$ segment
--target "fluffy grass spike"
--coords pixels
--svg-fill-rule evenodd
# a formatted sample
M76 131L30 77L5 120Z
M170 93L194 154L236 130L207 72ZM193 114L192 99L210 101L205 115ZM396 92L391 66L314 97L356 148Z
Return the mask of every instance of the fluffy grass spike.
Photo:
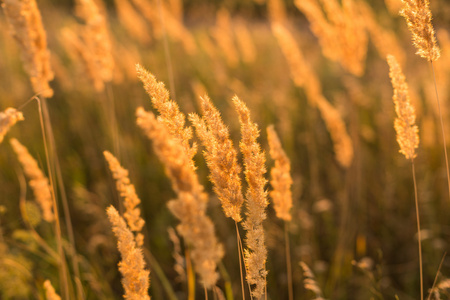
M43 285L44 287L46 298L48 300L61 300L60 296L57 294L50 281L49 280L45 280Z
M218 280L217 265L223 256L223 250L222 245L218 243L214 230L214 225L210 218L206 215L206 206L208 201L208 197L198 179L193 162L180 139L172 135L164 122L157 120L153 114L145 111L142 107L137 109L137 124L152 141L154 150L159 158L165 166L166 172L170 179L174 190L177 194L178 198L169 202L168 205L169 210L180 220L180 224L176 228L185 241L192 249L190 252L196 272L200 275L201 281L208 289L213 288Z
M48 222L53 222L55 218L53 211L53 202L48 178L44 174L39 167L35 159L31 156L26 147L21 144L17 139L11 139L10 142L13 149L16 153L19 160L24 170L25 175L29 178L29 185L30 185L36 198L36 202L38 203L41 208L43 215L43 219Z
M259 137L259 131L257 125L251 121L249 109L236 95L232 100L234 104L239 117L239 121L241 125L241 138L240 147L243 157L245 168L244 172L248 186L246 197L247 217L242 225L247 232L246 238L245 261L247 281L252 287L251 294L257 299L259 299L265 294L267 270L266 272L267 250L265 244L265 235L263 225L263 220L266 219L266 208L268 204L265 188L267 181L264 176L266 172L264 152L261 151L260 146L256 139Z
M241 209L244 199L241 190L241 181L239 176L241 168L237 160L237 153L230 138L228 129L223 122L220 113L213 105L208 97L205 96L201 98L201 106L203 115L203 119L194 113L189 116L203 145L207 150L204 152L210 172L210 179L214 186L214 190L220 200L226 216L231 218L237 222L241 222Z
M30 78L34 92L40 94L47 98L53 97L53 92L48 83L55 77L50 64L50 53L47 47L47 43L46 32L43 26L40 12L35 0L19 1L21 0L4 0L2 6L9 24L10 30L12 35L17 42L20 52L24 67Z
M401 0L404 6L399 13L406 19L407 25L412 34L413 43L417 50L416 54L432 62L437 60L440 56L440 50L437 45L434 28L431 22L432 16L429 6L429 0Z
M124 299L131 300L149 300L148 291L150 283L149 280L149 271L145 269L145 263L141 247L137 246L132 232L127 226L125 221L113 206L111 206L106 210L115 235L118 240L118 248L122 258L121 262L119 264L119 270L123 276L122 280L122 284L125 290Z
M0 143L3 141L4 137L10 129L13 126L19 121L25 120L24 119L23 114L19 111L18 111L14 108L8 108L4 111L0 113Z
M292 218L290 211L292 207L292 199L291 186L293 182L290 173L290 161L282 147L278 136L273 126L269 126L267 129L268 141L270 149L270 156L275 161L275 165L271 170L271 180L270 182L273 189L270 193L270 195L273 201L277 217L286 221L290 221Z
M415 149L418 148L419 141L418 128L415 124L415 110L411 103L409 96L407 83L400 67L394 56L388 54L387 59L390 69L389 75L391 79L394 90L393 100L395 105L395 109L397 116L394 124L397 135L397 141L400 147L400 151L408 160L416 157Z
M126 209L124 216L131 231L136 232L136 242L139 247L143 245L143 236L141 232L145 222L141 217L141 213L139 208L137 207L141 202L137 194L136 193L134 185L130 181L128 174L128 170L124 169L120 164L116 157L114 157L109 151L104 151L104 155L108 163L114 179L116 180L116 186L117 190L124 199L124 205Z

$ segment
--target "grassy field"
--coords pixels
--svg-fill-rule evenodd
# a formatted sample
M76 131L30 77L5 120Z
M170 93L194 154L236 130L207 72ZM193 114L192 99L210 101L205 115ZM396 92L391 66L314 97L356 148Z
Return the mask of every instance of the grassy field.
M450 260L445 257L450 248L450 183L444 150L450 142L450 54L450 3L446 0L417 1L407 0L296 0L193 1L167 0L80 0L63 2L44 0L3 0L0 18L0 133L6 135L0 145L0 299L58 299L47 280L62 299L228 299L403 299L448 299ZM391 83L387 54L394 55L406 79L408 90ZM12 118L5 111L12 106L24 119L9 128ZM406 152L400 153L398 127L407 131ZM409 25L399 13L403 8L405 16L424 18ZM413 145L415 123L420 141L417 148ZM272 125L280 144L265 130ZM406 3L420 3L418 13ZM392 95L397 95L397 114ZM416 216L420 215L420 235Z

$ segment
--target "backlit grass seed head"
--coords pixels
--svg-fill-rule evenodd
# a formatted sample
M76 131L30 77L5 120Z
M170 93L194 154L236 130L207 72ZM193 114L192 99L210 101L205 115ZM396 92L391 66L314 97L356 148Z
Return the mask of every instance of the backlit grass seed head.
M440 50L437 45L434 28L431 22L432 16L429 6L429 0L402 0L403 7L399 14L406 18L407 25L412 34L413 43L417 50L416 54L430 61L436 61L440 56Z
M223 252L222 245L218 243L217 239L214 232L214 225L210 219L206 214L206 206L208 201L208 197L198 179L192 159L186 151L180 139L173 136L163 122L156 119L152 113L146 112L143 108L138 108L137 113L137 124L153 142L153 148L158 157L165 166L166 172L172 183L173 189L177 194L178 198L169 202L168 207L175 217L179 218L180 224L176 227L179 233L191 247L191 254L195 269L200 276L201 282L209 289L215 286L218 279L217 268L217 264L223 256Z
M415 124L415 110L411 103L409 96L407 83L400 67L394 56L388 54L387 59L390 69L390 73L389 73L394 91L393 99L397 116L395 120L394 125L397 135L397 141L400 147L400 152L408 159L412 159L416 156L415 149L418 148L419 141L418 128Z
M275 161L275 165L271 170L271 183L273 190L269 193L274 203L274 207L277 217L289 222L292 218L290 211L292 207L292 195L291 191L292 179L290 173L290 161L283 149L277 134L273 126L269 126L267 129L268 141L270 148L270 156Z
M113 79L114 61L112 53L112 44L106 18L102 13L94 0L77 0L76 12L78 16L84 20L85 24L81 29L80 35L86 48L85 50L93 57L89 61L93 62L95 67L100 75L101 79L105 82L109 82ZM103 90L102 85L100 90L96 87L99 91Z
M251 121L249 109L236 95L232 100L238 115L241 128L241 138L240 147L243 157L245 168L244 172L248 186L246 196L247 217L242 225L246 231L246 247L244 257L246 268L246 274L248 283L252 286L252 294L257 300L265 294L267 270L266 272L267 250L265 244L265 238L264 229L262 223L266 216L265 210L268 204L265 188L267 181L263 176L266 172L265 163L265 155L261 150L258 142L259 132L257 125Z
M0 143L3 141L4 137L11 127L17 123L19 121L25 120L24 119L23 114L19 111L18 111L14 108L8 108L4 111L0 113Z
M56 293L50 281L49 280L45 280L43 285L44 287L46 298L48 300L61 300L60 296Z
M49 98L53 96L53 92L48 83L55 77L50 64L50 53L47 47L46 33L42 23L41 15L35 0L4 0L2 6L9 24L11 33L17 42L24 67L30 78L34 92L40 94L45 97Z
M206 150L204 153L210 172L210 179L214 186L214 190L221 202L225 215L238 222L242 220L240 212L244 199L241 190L241 184L240 175L241 169L237 160L237 153L230 138L228 129L223 122L220 113L213 105L208 97L205 96L201 98L201 105L203 116L202 118L195 114L189 116L191 121L194 126L199 137Z
M124 216L130 229L136 233L136 241L138 246L142 246L143 240L143 235L140 233L145 222L141 217L140 213L140 209L136 207L141 203L139 198L136 193L134 185L132 185L128 176L128 171L121 166L117 159L108 151L104 151L104 155L108 163L114 179L116 180L116 186L117 190L124 199L124 205L126 209Z
M107 210L108 217L112 225L112 229L118 241L118 249L121 254L122 259L119 265L119 270L122 275L122 283L125 292L124 299L135 300L150 300L148 294L149 284L149 271L145 269L145 263L142 251L142 249L136 245L133 234L127 226L124 220L113 206L110 206Z
M314 293L316 297L315 300L324 300L322 291L321 290L317 282L313 273L306 263L302 261L299 263L303 271L304 283L304 288Z
M48 179L40 169L35 159L30 155L28 151L19 141L15 139L10 140L11 145L17 156L24 170L25 175L29 178L29 184L32 189L36 199L36 202L40 205L43 215L44 220L48 222L54 222L53 204L50 187Z
M321 95L318 95L315 101L327 128L331 138L333 142L333 146L336 157L337 162L344 168L349 168L353 160L354 154L353 144L345 126L345 123L339 111Z
M185 115L181 112L177 103L170 99L170 95L163 82L158 82L155 76L138 64L136 64L136 70L138 78L141 80L148 95L151 97L152 105L159 113L158 119L167 127L173 136L181 140L183 146L191 158L196 154L196 145L190 146L189 142L193 135L192 128L190 127L185 127L186 119Z

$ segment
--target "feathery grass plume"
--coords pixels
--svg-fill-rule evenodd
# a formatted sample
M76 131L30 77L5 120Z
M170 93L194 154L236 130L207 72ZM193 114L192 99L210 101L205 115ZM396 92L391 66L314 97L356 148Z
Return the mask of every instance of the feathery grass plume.
M324 300L322 291L321 290L317 282L313 273L306 263L305 264L302 260L299 264L303 270L304 282L304 286L306 290L312 291L315 295L315 300Z
M295 4L299 10L303 12L311 25L311 29L319 40L324 55L331 60L340 63L344 69L357 76L361 76L364 71L364 65L367 52L367 35L364 28L364 20L353 0L344 0L341 5L335 0L321 1L323 8L319 5L318 0L296 0Z
M353 145L345 127L345 124L339 113L325 98L322 94L320 82L316 75L308 65L300 49L296 44L294 39L288 30L282 25L278 23L273 23L272 28L273 32L277 39L289 64L293 81L299 87L304 87L309 103L318 108L332 138L337 161L345 168L349 167L353 159Z
M7 108L7 109L1 112L0 113L0 143L3 141L4 137L11 127L17 123L19 121L25 120L24 119L23 114L19 111L18 111L14 108Z
M44 220L48 222L53 222L55 218L53 211L53 204L49 182L48 178L44 174L40 169L35 159L31 156L26 148L16 139L11 139L10 141L11 145L17 156L24 170L25 175L29 178L29 184L32 189L36 199L36 202L40 205L43 215Z
M342 167L346 168L350 167L353 160L354 154L353 145L350 137L346 129L345 124L338 110L334 107L321 95L315 100L315 101L327 128L333 141L333 145L337 161Z
M130 35L138 41L143 44L148 44L152 39L149 33L148 27L144 18L139 14L128 0L114 0L118 17L121 23Z
M293 182L290 173L290 161L283 149L281 143L273 125L267 127L268 142L270 149L270 155L275 162L275 166L271 170L271 183L273 190L269 193L273 201L277 217L286 221L290 221L292 218L290 211L292 204L292 199L291 186Z
M272 22L281 22L279 23L285 22L287 18L287 14L285 5L284 1L280 0L267 0L267 7L268 11L269 19Z
M82 39L77 35L73 29L69 28L63 28L61 31L61 36L62 44L65 48L71 58L75 61L81 60L81 65L83 66L85 74L87 74L88 79L91 80L94 87L96 91L100 91L104 90L104 82L99 68L97 67L96 62L94 55L91 55L90 51L86 51L86 46Z
M443 278L436 286L431 289L429 293L432 294L435 298L436 299L440 300L441 298L441 293L442 291L446 291L450 289L450 279L447 278ZM429 299L431 299L430 297Z
M181 112L177 103L170 99L170 95L163 82L158 82L155 76L149 72L140 65L136 63L136 70L138 77L142 82L147 93L151 97L152 105L159 113L158 120L162 122L168 129L171 135L179 139L184 149L192 160L197 151L197 147L195 143L191 146L188 141L193 137L192 127L185 127L186 119L185 115ZM191 162L192 166L193 162Z
M143 108L138 108L136 113L137 117L137 124L153 142L154 151L165 166L166 172L172 183L173 189L179 195L177 199L169 201L168 206L169 210L180 220L180 224L176 228L185 241L192 249L190 253L197 273L199 274L202 282L208 289L214 287L218 279L217 268L217 264L223 256L223 250L222 245L218 243L215 235L213 223L206 214L206 206L208 201L208 197L198 179L192 159L179 138L174 137L163 121L157 120L153 114L145 111Z
M222 52L229 67L236 67L239 62L238 54L232 33L230 15L227 9L222 9L217 12L216 19L216 25L212 31L212 35Z
M440 55L440 50L436 42L435 32L431 22L432 16L429 6L429 0L402 0L403 7L400 13L406 20L408 27L412 34L413 43L417 50L416 54L432 62L437 60Z
M46 33L42 23L41 15L35 0L4 0L2 6L9 24L11 33L18 43L19 48L24 67L30 78L34 92L38 93L47 98L53 97L53 91L48 84L54 77L50 62L50 53L47 47Z
M112 46L106 18L100 11L94 0L76 0L76 12L79 17L84 20L85 24L81 29L80 33L85 49L93 58L89 60L94 62L94 66L91 68L97 68L103 82L109 82L113 79L114 61L112 54ZM104 86L101 86L101 89L96 89L100 91L104 90Z
M118 249L123 259L119 263L119 270L123 277L122 282L125 292L124 299L133 300L137 299L142 300L150 300L148 294L149 284L149 271L145 269L145 262L142 250L139 246L136 245L133 234L127 226L125 221L113 206L111 206L106 210L115 235L118 240Z
M168 229L169 238L173 244L173 247L172 256L175 261L174 269L176 272L178 276L177 276L176 280L180 282L185 282L186 280L185 260L181 253L182 253L180 240L174 229L170 226Z
M237 160L237 153L229 136L228 129L223 122L220 113L213 105L207 95L201 98L201 106L203 115L203 119L194 113L189 116L190 120L196 129L197 134L206 149L204 153L210 172L210 179L214 186L214 190L220 200L226 216L231 218L237 222L241 222L241 209L244 199L241 190L241 181L239 176L241 169Z
M405 62L405 54L403 49L399 43L396 36L394 32L390 30L384 28L377 22L375 14L371 7L365 2L358 2L361 13L364 17L365 21L364 25L365 25L367 29L371 39L379 54L383 58L390 54L394 55L401 65ZM400 4L400 0L396 0L399 2Z
M46 299L49 300L61 300L60 296L56 293L50 281L51 280L45 280L43 284L45 291Z
M244 172L248 186L246 194L246 205L247 209L246 216L243 226L247 232L246 237L245 261L247 282L253 286L251 293L256 299L260 299L265 293L267 272L266 270L267 250L265 244L265 235L263 225L263 221L266 217L265 210L268 204L265 188L267 181L263 176L266 172L265 163L265 155L261 150L258 142L259 132L257 125L251 121L249 111L245 104L235 95L232 100L239 117L239 121L241 125L241 139L240 146L243 157L245 168Z
M418 148L419 141L418 128L415 124L415 111L409 97L408 88L405 78L399 65L394 56L388 54L387 59L390 69L389 75L394 89L393 101L394 101L397 117L394 124L397 135L397 141L400 147L400 152L408 159L412 159L416 157L415 149Z
M249 30L244 22L235 22L234 33L236 36L236 40L237 44L241 57L242 61L249 64L255 61L257 52Z
M136 236L135 237L138 248L142 246L144 237L141 231L145 223L145 222L141 217L141 213L139 208L137 207L141 202L137 194L136 193L134 185L130 181L128 174L128 170L124 169L120 164L116 157L114 157L109 151L104 151L103 153L108 163L114 179L116 180L116 186L117 190L124 199L124 205L126 209L124 216L131 231L135 232Z
M308 77L308 70L305 66L305 60L302 53L296 43L294 38L286 28L280 23L271 23L272 32L275 36L282 51L289 65L290 70L292 79L296 85L300 87L304 86L305 82Z

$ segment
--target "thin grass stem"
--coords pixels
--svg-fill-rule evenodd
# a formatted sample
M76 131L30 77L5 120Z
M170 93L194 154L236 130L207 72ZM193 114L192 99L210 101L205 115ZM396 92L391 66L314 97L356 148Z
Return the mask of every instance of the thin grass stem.
M445 133L443 119L441 109L441 107L438 94L437 85L434 67L432 60L431 63L430 61L433 74L434 84L436 96L436 98L438 106L439 115L441 128L443 142L446 167L447 180L449 193L449 200L450 198L450 175L448 158L447 151L447 147Z
M242 299L245 300L245 296L244 281L242 264L241 249L242 248L241 244L241 240L237 223L235 220L236 235L237 239L238 254L239 260L240 273L241 285Z
M160 281L167 295L167 299L172 300L177 300L177 297L170 283L157 260L147 248L144 248L144 255L148 262L149 262L149 266L151 267L152 272L154 272Z
M288 285L288 290L289 300L294 300L293 291L292 273L291 266L290 243L290 240L288 232L288 224L285 220L284 225L285 240L286 260L287 273Z
M437 271L435 277L433 284L428 294L427 299L427 300L431 300L431 296L437 282L438 276L440 272L442 266L446 256L447 252L445 252L442 258Z
M417 192L417 185L416 181L415 170L414 160L415 159L411 158L414 185L415 201L416 214L417 226L417 231L418 245L419 255L420 277L420 292L421 300L423 300L423 264L422 260L421 233L420 221L419 212L419 208Z
M185 252L186 270L187 274L188 288L188 300L195 300L195 276L190 256L190 252L189 249L186 249Z
M55 230L57 241L58 252L60 260L59 261L59 269L62 293L66 299L70 299L69 296L69 284L67 275L67 269L62 241L61 226L55 192L54 179L54 170L50 160L50 153L48 147L49 142L47 138L47 134L53 137L48 111L45 98L44 97L42 102L38 97L34 98L37 100L40 120L40 124L43 137L46 160L49 176L50 187L53 203L55 219ZM54 154L54 140L50 137L50 146L52 154ZM56 156L52 155L53 160Z

